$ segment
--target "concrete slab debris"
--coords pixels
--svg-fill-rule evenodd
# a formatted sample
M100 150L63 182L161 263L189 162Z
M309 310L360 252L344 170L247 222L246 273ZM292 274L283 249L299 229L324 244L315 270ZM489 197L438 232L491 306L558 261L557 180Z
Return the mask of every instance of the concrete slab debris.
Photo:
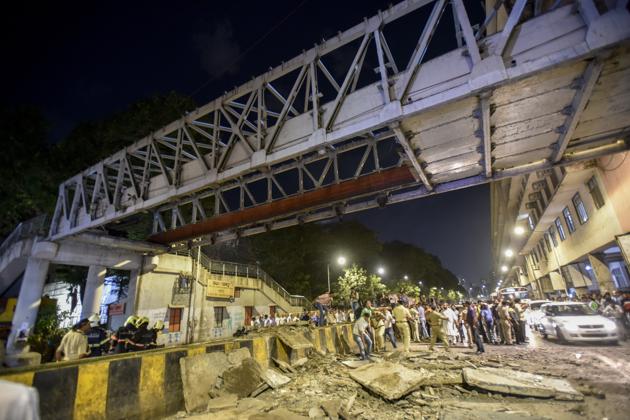
M242 398L247 397L263 383L262 374L262 369L258 363L253 359L249 358L242 361L241 365L232 367L224 371L222 376L223 380L223 384L222 389L226 392L235 394Z
M467 368L463 369L463 377L466 383L473 386L490 391L507 394L531 397L548 398L555 398L561 400L579 401L583 400L583 395L577 391L565 380L559 379L508 369L491 368L486 367L477 369Z
M271 387L275 389L280 387L290 382L291 380L290 378L280 373L273 369L266 369L262 374L262 379Z
M326 415L323 410L319 407L311 407L309 411L309 418L314 419L322 419L326 418Z
M232 351L227 355L228 362L233 365L240 365L242 361L248 358L252 358L249 348L243 347L244 348L239 348Z
M412 392L420 386L424 384L427 377L431 375L425 369L415 370L407 368L400 364L389 362L383 362L367 365L350 371L350 377L363 386L390 401L399 399Z
M283 408L279 408L271 411L267 413L263 413L257 414L247 417L248 420L308 420L309 418L292 412L288 410Z
M297 372L295 368L289 364L281 360L275 358L271 358L274 362L283 372L288 373L295 373Z
M348 360L346 361L342 361L341 363L346 366L352 369L355 369L366 365L372 363L368 360Z
M313 344L305 336L299 329L278 329L276 332L277 337L285 344L294 350L307 349L313 349Z
M215 387L218 378L231 366L225 353L216 352L180 358L180 367L183 386L183 391L185 406L187 413L204 410L207 406L210 399L208 392Z
M207 412L213 412L236 408L238 400L238 396L234 394L226 394L219 397L211 399L208 403L207 408Z
M342 407L342 400L337 399L326 401L321 403L321 407L329 418L333 420L339 420L339 414L338 414Z

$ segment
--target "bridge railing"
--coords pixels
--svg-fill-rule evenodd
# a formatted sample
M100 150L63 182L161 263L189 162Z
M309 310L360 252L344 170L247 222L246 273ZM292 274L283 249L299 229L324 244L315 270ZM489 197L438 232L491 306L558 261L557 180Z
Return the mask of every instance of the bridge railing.
M49 218L47 214L42 214L24 222L19 223L15 228L4 240L0 246L0 256L15 243L23 239L39 236L46 236L49 228Z
M209 273L222 275L235 276L258 279L262 281L270 288L283 297L291 306L301 306L305 308L309 308L310 301L303 296L290 294L287 290L276 281L267 273L257 265L232 262L220 261L210 259L204 254L197 255L196 253L191 253L192 257L200 262L201 266L205 268Z

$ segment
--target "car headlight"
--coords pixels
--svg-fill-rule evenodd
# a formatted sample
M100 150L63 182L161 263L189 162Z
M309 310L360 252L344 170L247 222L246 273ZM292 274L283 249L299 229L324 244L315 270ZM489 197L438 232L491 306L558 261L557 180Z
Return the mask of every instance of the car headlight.
M615 323L611 321L607 320L606 321L604 324L604 329L608 331L613 332L617 330L617 327Z

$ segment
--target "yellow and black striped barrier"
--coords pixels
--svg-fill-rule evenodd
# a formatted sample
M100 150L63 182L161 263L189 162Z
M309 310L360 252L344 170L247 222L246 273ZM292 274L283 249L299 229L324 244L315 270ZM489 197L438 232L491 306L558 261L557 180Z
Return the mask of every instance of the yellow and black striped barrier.
M265 367L269 366L272 357L288 363L306 355L303 351L293 350L272 334L250 338L197 344L73 361L10 369L0 371L0 379L24 384L38 389L40 401L40 411L42 419L148 419L171 415L185 409L184 404L179 359L188 356L219 351L228 352L236 348L247 347L258 362ZM350 324L340 324L334 326L309 329L306 335L318 351L328 353L346 353L355 350Z

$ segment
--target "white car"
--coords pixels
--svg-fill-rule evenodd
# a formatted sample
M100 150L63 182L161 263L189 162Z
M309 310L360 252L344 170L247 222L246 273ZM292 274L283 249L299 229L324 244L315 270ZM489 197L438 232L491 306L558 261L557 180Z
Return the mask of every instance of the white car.
M587 304L578 302L553 302L541 305L541 310L544 314L540 320L540 330L544 338L552 337L563 343L580 341L587 342L611 342L617 344L619 340L618 331L615 322L598 314L590 308Z
M544 315L543 311L541 310L541 306L552 302L548 300L532 300L528 302L528 307L526 311L526 319L527 323L530 328L538 328L541 319Z

